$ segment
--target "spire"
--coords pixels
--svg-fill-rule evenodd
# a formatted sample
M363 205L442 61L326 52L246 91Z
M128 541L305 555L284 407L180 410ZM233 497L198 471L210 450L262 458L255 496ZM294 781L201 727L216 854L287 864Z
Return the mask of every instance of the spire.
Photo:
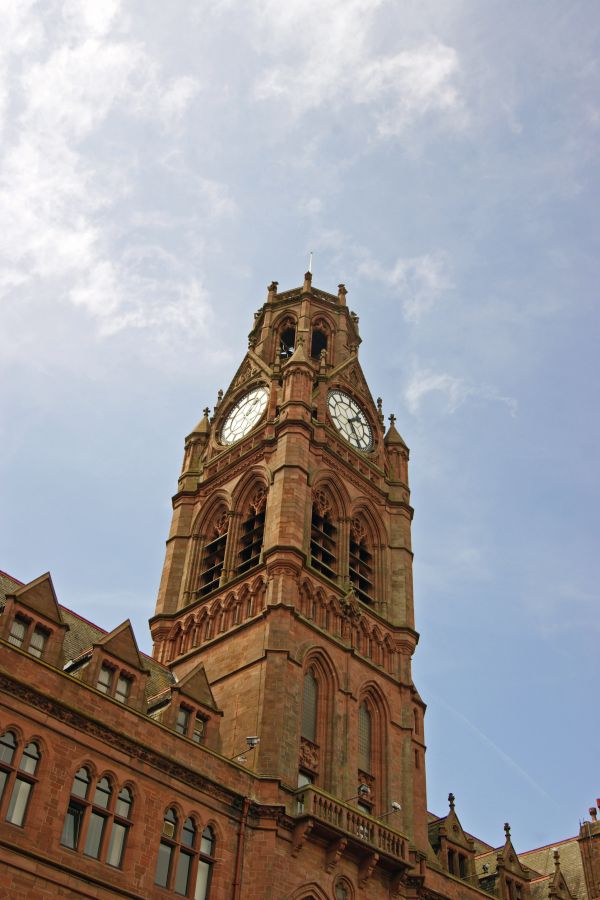
M194 434L204 434L206 435L210 433L210 426L209 415L210 411L209 407L205 407L203 411L203 417L196 426L191 433Z
M384 441L385 445L398 445L406 447L405 443L395 426L396 416L392 414L389 416L390 426L385 436Z

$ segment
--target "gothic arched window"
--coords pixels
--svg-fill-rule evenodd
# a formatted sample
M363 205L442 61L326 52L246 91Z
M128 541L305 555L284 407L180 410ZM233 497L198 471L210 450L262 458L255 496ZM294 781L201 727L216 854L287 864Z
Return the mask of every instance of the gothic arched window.
M363 772L367 774L371 774L372 766L372 718L367 704L364 700L359 706L358 717L358 768Z
M367 533L360 519L354 518L351 524L349 546L349 578L356 594L361 601L371 606L374 602L374 587L373 556L369 549Z
M216 589L219 585L223 568L229 523L229 514L223 509L213 520L207 532L205 544L203 550L199 579L199 595L203 596Z
M199 837L197 824L192 817L186 818L181 826L176 811L172 807L165 813L155 876L155 884L173 891L178 895L195 898L195 900L208 900L214 855L215 839L213 828L206 826Z
M246 515L241 524L239 543L239 549L237 557L236 573L241 574L253 568L259 564L263 542L266 500L266 491L264 487L260 487L254 493L246 511Z
M312 358L319 359L323 350L327 351L328 345L328 339L329 329L324 320L318 319L313 323L311 339L311 349L310 354Z
M277 355L280 359L285 360L291 357L295 349L296 337L296 323L292 318L288 317L281 324L279 328L278 337Z
M335 579L337 571L337 529L332 521L332 511L330 502L324 491L318 490L315 494L312 511L310 551L311 555L311 566L330 578Z
M317 732L318 687L318 683L312 670L310 669L304 674L303 687L303 701L301 731L301 736L307 739L316 744Z
M17 741L15 735L12 731L7 731L0 738L0 800L7 786L11 785L10 799L6 816L6 820L14 825L23 826L31 794L37 781L36 772L40 758L40 752L37 744L33 742L28 743L23 750L17 767L15 756L17 748Z

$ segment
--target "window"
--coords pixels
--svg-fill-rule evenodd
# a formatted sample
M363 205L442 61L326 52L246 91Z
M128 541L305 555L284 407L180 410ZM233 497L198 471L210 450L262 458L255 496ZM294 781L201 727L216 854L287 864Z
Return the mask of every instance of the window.
M49 634L46 630L39 626L36 626L33 631L28 649L28 652L32 655L38 658L42 657Z
M259 564L263 542L264 532L266 497L266 491L262 487L254 493L245 518L241 525L240 542L240 548L238 553L236 570L237 574L241 574L253 568Z
M24 642L25 636L27 629L27 622L19 616L16 616L12 624L8 638L8 642L17 647L22 647Z
M311 349L310 354L313 359L319 359L323 350L327 351L328 341L327 326L323 320L317 320L313 326L311 341Z
M336 552L337 530L331 520L331 509L329 501L323 491L317 491L313 505L311 528L311 541L310 546L311 566L330 578L335 579L336 575Z
M40 758L39 748L36 743L31 742L26 745L21 755L18 767L15 766L15 757L18 746L15 734L8 730L0 738L0 802L10 789L10 798L6 815L6 820L13 825L22 826L24 822L31 794L37 781L35 776Z
M122 703L126 702L129 696L131 688L131 679L122 674L118 678L115 690L115 699Z
M192 731L192 740L197 743L201 743L204 739L205 732L206 726L206 721L200 713L196 713L194 720L194 723Z
M209 891L214 857L215 837L211 827L207 826L199 836L196 821L190 817L186 818L181 825L175 810L171 808L166 812L163 822L162 835L159 848L155 878L155 883L182 896L192 897L196 900L207 900Z
M354 519L351 524L349 550L349 578L356 594L363 603L374 604L373 565L372 554L368 551L366 531L358 519Z
M226 511L222 511L209 530L207 537L207 542L204 547L199 582L199 595L204 596L218 587L223 569L229 522L229 517Z
M177 714L175 726L175 731L180 734L187 735L190 717L190 712L187 708L180 706Z
M280 359L284 360L291 357L295 349L296 333L296 326L293 319L287 317L282 324L279 331L278 354Z
M303 689L303 702L302 713L301 736L316 744L317 730L317 714L318 692L318 683L311 669L304 674Z
M41 658L50 634L46 629L39 625L33 627L33 623L18 615L13 620L8 638L8 642L17 647L22 648L26 646L29 653L37 658Z
M358 768L367 774L371 774L371 760L372 724L371 715L367 706L366 702L362 702L359 707L358 720L358 747L359 753L358 764Z
M109 778L104 776L97 780L90 800L92 780L88 768L82 767L77 772L72 783L71 796L64 821L61 843L70 849L80 850L83 843L83 852L86 856L103 861L114 867L121 865L131 822L131 812L134 799L129 788L123 787L115 799L115 792Z
M98 690L105 694L109 694L111 690L113 675L113 669L105 664L103 664L100 669L96 686Z

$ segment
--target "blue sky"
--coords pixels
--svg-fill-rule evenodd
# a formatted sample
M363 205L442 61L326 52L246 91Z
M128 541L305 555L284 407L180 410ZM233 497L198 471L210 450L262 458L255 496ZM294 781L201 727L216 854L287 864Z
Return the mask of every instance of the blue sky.
M49 569L62 602L109 629L131 615L140 644L148 649L146 620L153 610L185 435L230 380L246 348L246 335L272 278L284 289L299 285L312 249L315 285L332 292L343 280L362 327L361 361L375 397L380 394L411 449L416 605L421 640L415 659L415 681L429 706L427 718L429 807L441 813L452 789L464 827L498 845L507 819L518 851L573 834L597 794L598 717L594 675L598 644L598 263L599 8L596 2L488 0L317 0L141 3L7 0L0 46L0 229L0 567L26 581Z

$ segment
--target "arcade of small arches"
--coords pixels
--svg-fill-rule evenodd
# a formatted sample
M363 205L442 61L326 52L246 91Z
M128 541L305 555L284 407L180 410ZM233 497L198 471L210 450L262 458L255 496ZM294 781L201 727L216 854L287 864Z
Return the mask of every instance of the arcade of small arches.
M327 364L330 355L334 330L332 324L326 316L320 314L314 317L310 325L310 346L306 348L311 358L318 362L323 358ZM274 359L283 362L292 356L296 347L298 331L298 324L295 316L288 314L274 324L273 331L276 337L275 342Z

